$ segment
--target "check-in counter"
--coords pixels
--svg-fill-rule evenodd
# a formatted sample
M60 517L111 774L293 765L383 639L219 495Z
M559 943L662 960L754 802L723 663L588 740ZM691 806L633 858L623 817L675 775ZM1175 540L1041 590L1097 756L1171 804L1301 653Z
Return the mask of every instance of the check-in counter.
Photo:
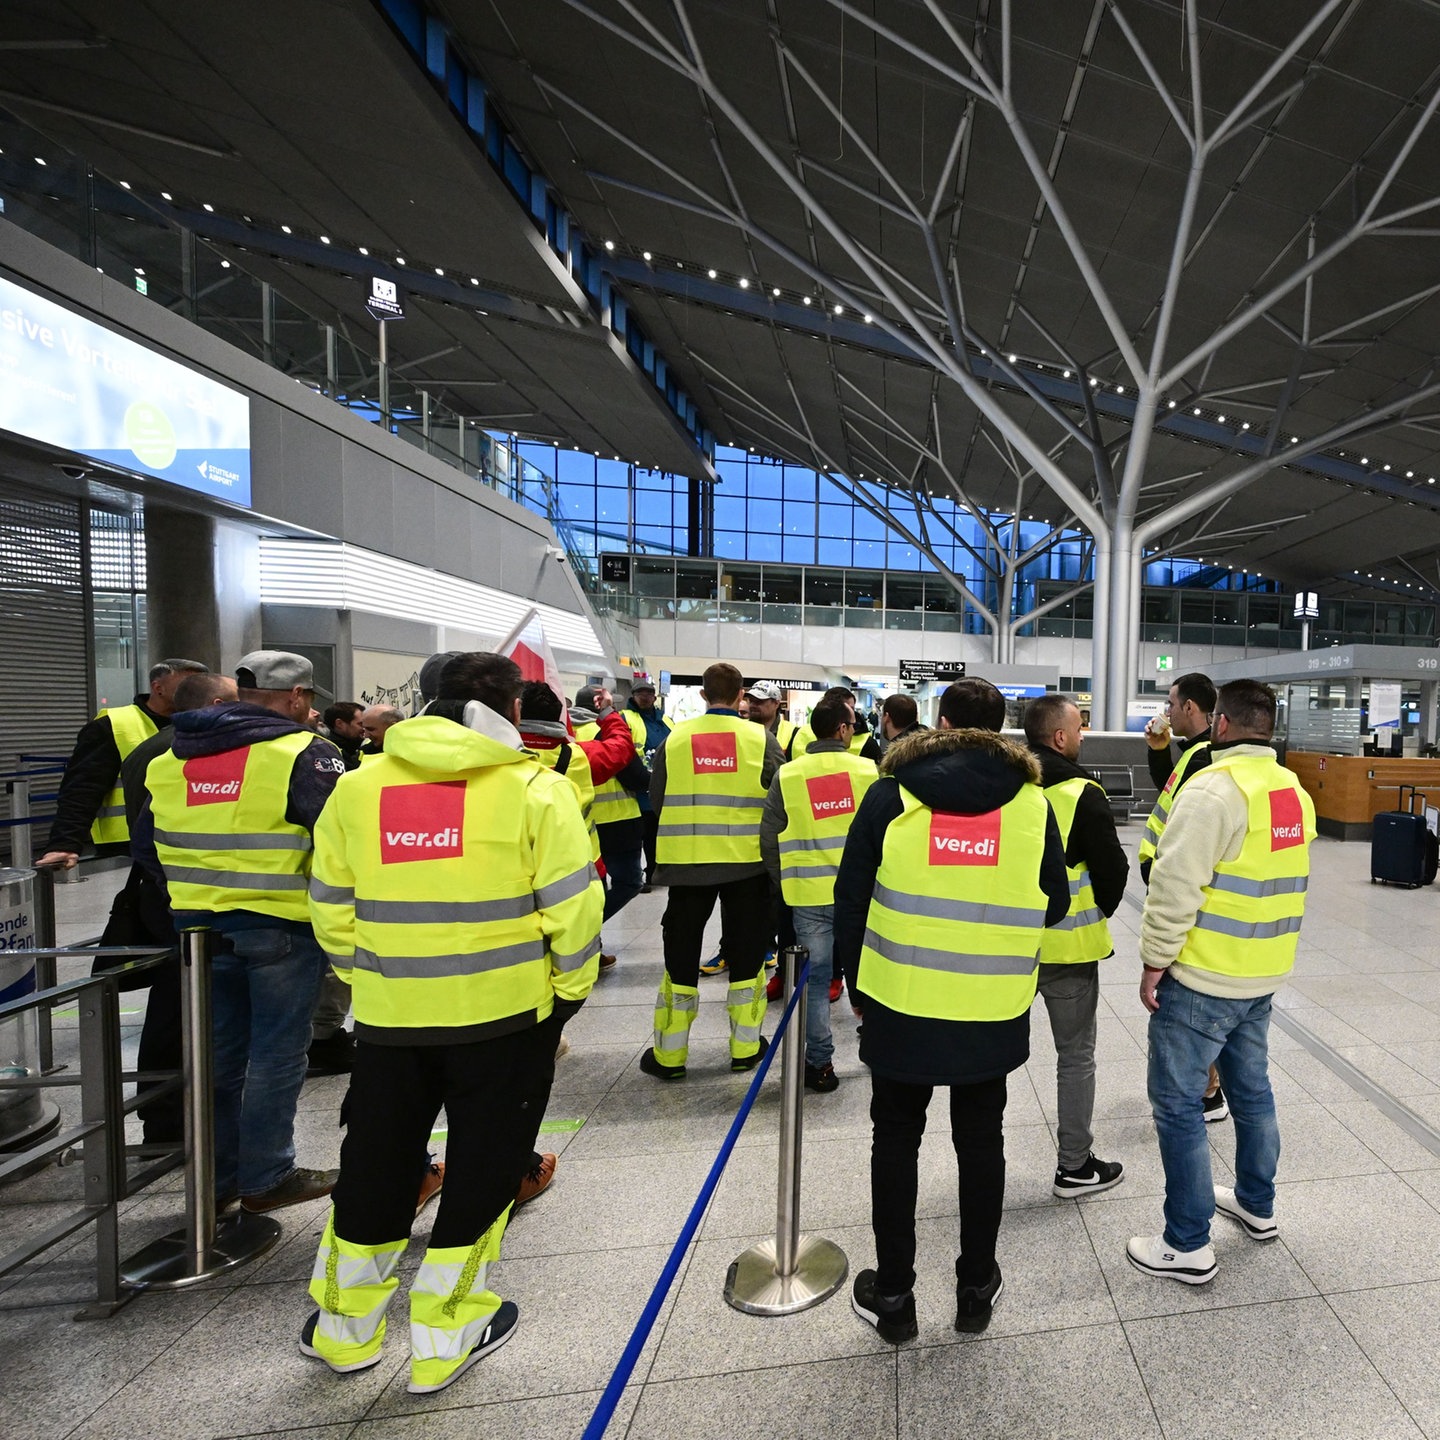
M1290 750L1284 763L1295 773L1315 805L1319 834L1346 840L1369 840L1373 815L1396 808L1400 785L1413 785L1424 792L1430 805L1440 805L1440 760L1409 758L1349 756Z

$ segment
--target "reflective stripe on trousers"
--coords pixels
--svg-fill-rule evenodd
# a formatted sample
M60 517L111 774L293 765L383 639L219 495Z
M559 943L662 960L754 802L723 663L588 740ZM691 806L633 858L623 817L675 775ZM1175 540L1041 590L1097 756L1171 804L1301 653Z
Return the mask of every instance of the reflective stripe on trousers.
M360 1246L334 1236L332 1209L318 1249L309 1288L310 1295L320 1307L313 1344L322 1357L337 1364L351 1364L376 1353L384 1342L386 1309L398 1285L395 1273L409 1242L403 1239L386 1246Z
M411 1381L422 1386L444 1383L481 1339L502 1301L488 1286L488 1267L499 1258L500 1246L510 1212L509 1205L473 1246L427 1250L410 1292Z
M654 1014L653 1048L660 1063L679 1067L686 1063L689 1031L698 1014L699 988L675 986L666 974L658 990Z
M757 1055L767 1006L765 973L763 965L753 980L730 983L727 989L727 1009L730 1026L730 1053L733 1059L746 1059Z

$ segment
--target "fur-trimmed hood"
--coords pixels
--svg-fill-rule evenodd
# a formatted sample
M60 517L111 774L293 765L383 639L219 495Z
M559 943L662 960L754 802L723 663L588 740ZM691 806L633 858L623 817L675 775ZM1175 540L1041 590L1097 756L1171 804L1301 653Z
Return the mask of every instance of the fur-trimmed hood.
M1022 746L993 731L965 728L953 730L925 730L904 736L888 748L880 763L880 774L892 776L926 806L955 813L987 813L1011 801L1024 783L1041 784L1041 768L1035 756Z

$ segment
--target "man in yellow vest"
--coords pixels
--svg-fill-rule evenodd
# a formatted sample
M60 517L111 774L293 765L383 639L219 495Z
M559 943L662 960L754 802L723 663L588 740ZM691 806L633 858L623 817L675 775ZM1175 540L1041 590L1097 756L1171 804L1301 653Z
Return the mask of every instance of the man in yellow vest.
M1103 787L1077 764L1082 744L1081 714L1074 702L1064 695L1048 694L1034 700L1026 709L1023 726L1031 749L1041 765L1042 783L1065 845L1070 894L1069 913L1060 925L1046 930L1042 938L1037 988L1046 1005L1056 1052L1058 1158L1052 1189L1059 1198L1077 1198L1111 1189L1123 1179L1123 1165L1093 1155L1096 1020L1099 997L1099 962L1114 953L1107 922L1121 902L1128 877L1128 864Z
M864 1017L859 1057L871 1070L871 1190L877 1266L856 1275L851 1306L891 1344L918 1334L914 1294L918 1155L933 1087L948 1086L951 1131L959 1169L961 1252L956 1262L956 1328L964 1333L985 1330L1004 1283L995 1255L1004 1197L1003 1123L1007 1075L1029 1059L1029 1021L1043 928L1062 921L1070 908L1064 849L1032 755L998 734L1005 721L1005 698L987 680L968 678L948 687L939 701L939 729L915 734L890 747L848 833L835 890L835 950L857 1013Z
M749 703L749 720L760 724L775 737L787 759L791 758L792 747L799 729L783 712L784 692L778 685L768 681L760 681L748 687L744 694Z
M235 672L239 701L178 714L171 751L150 761L134 838L135 854L151 872L163 876L177 929L206 926L217 932L213 976L216 1188L222 1201L238 1195L246 1211L262 1212L329 1194L337 1172L296 1167L293 1118L306 1071L312 1014L326 963L310 925L307 895L313 829L345 766L335 745L303 727L316 693L311 661L297 654L262 649L242 657Z
M319 1308L302 1327L300 1349L344 1374L381 1363L388 1308L415 1214L415 1181L436 1116L444 1106L448 1127L446 1182L429 1243L409 1296L410 1387L415 1394L441 1390L514 1334L518 1307L496 1294L491 1272L549 1097L561 1027L580 1007L597 979L602 894L574 786L526 752L518 728L522 672L507 656L471 652L446 663L427 711L390 731L384 756L345 777L318 825L310 900L318 936L337 971L352 982L358 1043L341 1171L309 1289Z
M877 776L874 764L848 752L854 723L849 709L839 699L823 702L813 710L809 721L816 738L805 755L785 764L771 781L761 825L761 848L773 886L792 912L796 942L809 950L810 975L807 989L805 1086L819 1093L833 1092L840 1083L834 1069L829 1009L831 999L834 887L845 839L863 797Z
M706 713L676 726L654 756L650 796L658 821L658 883L671 887L662 923L665 973L656 1002L653 1045L640 1058L641 1071L661 1080L682 1079L686 1073L690 1027L697 1016L699 970L704 931L718 899L721 908L722 948L729 972L728 994L731 1070L750 1071L768 1048L761 1032L766 1003L763 961L774 935L774 912L760 846L760 827L767 789L785 758L773 735L738 715L744 680L737 668L722 662L708 666L701 680Z
M869 733L856 711L857 698L854 691L844 686L833 686L822 695L822 701L838 699L849 706L854 730L850 743L851 752L878 764L882 751L874 736ZM786 757L792 759L804 754L816 738L811 726L805 725L794 738Z
M1292 772L1280 766L1269 744L1277 711L1274 693L1259 682L1238 679L1219 687L1214 715L1211 763L1190 780L1172 810L1157 852L1140 928L1141 1002L1150 1014L1148 1088L1166 1180L1163 1233L1130 1239L1126 1257L1142 1272L1198 1286L1212 1280L1218 1268L1210 1237L1212 1215L1218 1210L1257 1242L1277 1237L1274 1179L1280 1151L1279 1127L1268 1072L1268 1033L1273 996L1294 964L1309 875L1309 847L1315 836L1314 806ZM1230 1105L1236 1140L1234 1189L1214 1186L1201 1097L1209 1066L1217 1065Z
M142 741L169 726L174 712L173 693L185 675L208 673L207 667L198 661L176 658L159 661L149 670L149 694L137 695L129 705L108 707L80 730L59 788L47 850L38 863L74 867L89 840L101 857L128 853L129 834L119 773L124 760Z
M1137 853L1141 878L1147 886L1157 847L1176 797L1187 780L1211 762L1211 717L1216 701L1215 684L1202 672L1191 672L1179 677L1169 688L1165 714L1149 721L1145 729L1149 774L1160 793L1148 819ZM1228 1118L1229 1111L1217 1072L1211 1067L1204 1099L1205 1122L1218 1123ZM1178 758L1172 765L1171 734L1177 739Z

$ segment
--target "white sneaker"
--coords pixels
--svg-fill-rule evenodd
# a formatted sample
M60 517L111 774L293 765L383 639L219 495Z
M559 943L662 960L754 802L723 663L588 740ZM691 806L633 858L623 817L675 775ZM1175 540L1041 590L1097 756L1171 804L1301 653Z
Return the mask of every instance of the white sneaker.
M1268 1241L1278 1237L1278 1225L1273 1217L1262 1217L1254 1214L1239 1204L1233 1189L1215 1186L1214 1193L1216 1211L1238 1222L1249 1236L1256 1241Z
M1126 1255L1131 1264L1143 1272L1159 1278L1170 1278L1189 1285L1205 1284L1215 1277L1218 1267L1213 1247L1208 1243L1196 1251L1186 1252L1176 1250L1165 1243L1162 1235L1131 1238L1127 1245Z

